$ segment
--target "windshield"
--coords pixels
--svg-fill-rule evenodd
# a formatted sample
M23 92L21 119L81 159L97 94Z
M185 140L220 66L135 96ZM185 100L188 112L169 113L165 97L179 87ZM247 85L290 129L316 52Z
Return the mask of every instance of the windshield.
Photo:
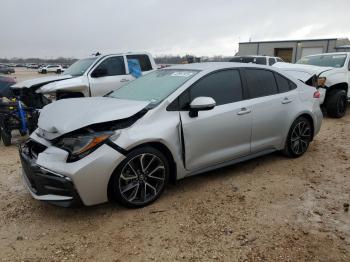
M129 83L121 88L114 91L107 96L120 99L144 101L148 101L152 104L157 104L159 103L176 90L186 82L198 73L198 71L192 70L170 69L165 70L158 70L150 73Z
M88 58L79 60L73 64L68 68L65 70L64 75L79 76L83 75L90 66L95 62L97 58L95 57L91 58Z
M325 55L307 56L302 58L296 63L299 64L304 64L317 66L326 67L332 67L339 68L343 67L344 64L347 56L346 54L335 54L333 55Z

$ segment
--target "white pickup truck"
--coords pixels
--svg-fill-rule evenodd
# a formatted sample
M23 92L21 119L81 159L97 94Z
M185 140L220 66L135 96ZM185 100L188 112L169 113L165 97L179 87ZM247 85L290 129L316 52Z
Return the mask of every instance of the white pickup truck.
M272 66L277 67L292 75L296 78L308 84L317 87L321 95L320 99L321 107L330 117L340 118L344 116L346 112L348 101L350 101L350 94L349 90L350 82L350 52L339 52L335 53L329 53L307 56L299 60L296 64L282 63L277 63Z
M156 65L152 56L147 53L131 53L125 53L94 56L79 60L72 65L60 76L44 77L25 81L15 84L12 88L15 93L21 93L24 95L32 96L40 100L38 96L45 95L41 100L45 100L45 97L49 97L57 100L66 98L81 97L103 96L112 91L119 88L128 82L134 80L135 76L129 66L131 61L137 61L140 69L140 74L145 74L156 69ZM43 101L44 105L47 101Z

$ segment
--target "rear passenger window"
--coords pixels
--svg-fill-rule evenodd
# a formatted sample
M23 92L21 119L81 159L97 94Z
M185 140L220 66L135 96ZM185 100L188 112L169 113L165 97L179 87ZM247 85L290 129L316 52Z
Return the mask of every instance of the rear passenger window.
M278 91L274 75L271 71L266 70L252 69L247 69L245 70L246 74L246 78L249 92L250 98L255 98L267 96L271 95L279 93L278 92Z
M242 88L240 74L238 70L226 70L214 73L213 73L203 78L193 85L190 90L190 98L191 102L194 98L203 96L212 97L216 101L216 105L221 105L241 101L243 96L242 92Z
M127 55L127 59L134 59L138 60L140 65L141 69L142 72L147 71L149 71L153 69L149 58L147 55Z
M287 79L276 73L275 72L275 76L278 88L280 93L282 93L290 91L289 81Z

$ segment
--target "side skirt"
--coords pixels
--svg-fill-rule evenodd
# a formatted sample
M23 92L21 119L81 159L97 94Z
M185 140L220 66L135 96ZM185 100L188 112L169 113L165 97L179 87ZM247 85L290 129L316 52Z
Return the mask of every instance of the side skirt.
M227 166L243 162L249 160L266 155L272 153L276 151L276 149L270 149L262 151L253 154L242 157L237 158L233 160L228 161L218 164L202 169L191 172L187 175L185 177L197 175L207 172L217 169Z

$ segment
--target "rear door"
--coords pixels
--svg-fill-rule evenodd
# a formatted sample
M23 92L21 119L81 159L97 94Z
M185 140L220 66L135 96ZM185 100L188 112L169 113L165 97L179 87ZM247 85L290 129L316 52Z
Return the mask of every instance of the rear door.
M186 109L180 112L184 140L185 154L185 165L188 170L196 170L204 168L243 156L248 155L250 151L251 125L251 118L250 109L247 107L243 92L240 74L238 70L224 70L207 75L196 83L179 97L179 104ZM211 97L216 101L216 105L214 109L207 111L200 111L197 117L190 117L187 109L189 104L194 98L203 96Z
M123 56L111 56L113 57L108 57L100 62L88 75L90 87L91 96L101 96L105 95L111 91L119 88L129 81L130 81L128 74L127 76L126 64L125 60ZM94 74L97 72L105 72L102 74Z
M288 92L280 92L277 85L274 72L266 69L255 69L247 68L245 71L246 82L249 93L250 100L252 104L252 134L251 149L252 153L255 153L266 150L279 148L284 138L286 128L289 128L290 119L288 112L289 109L296 98Z

